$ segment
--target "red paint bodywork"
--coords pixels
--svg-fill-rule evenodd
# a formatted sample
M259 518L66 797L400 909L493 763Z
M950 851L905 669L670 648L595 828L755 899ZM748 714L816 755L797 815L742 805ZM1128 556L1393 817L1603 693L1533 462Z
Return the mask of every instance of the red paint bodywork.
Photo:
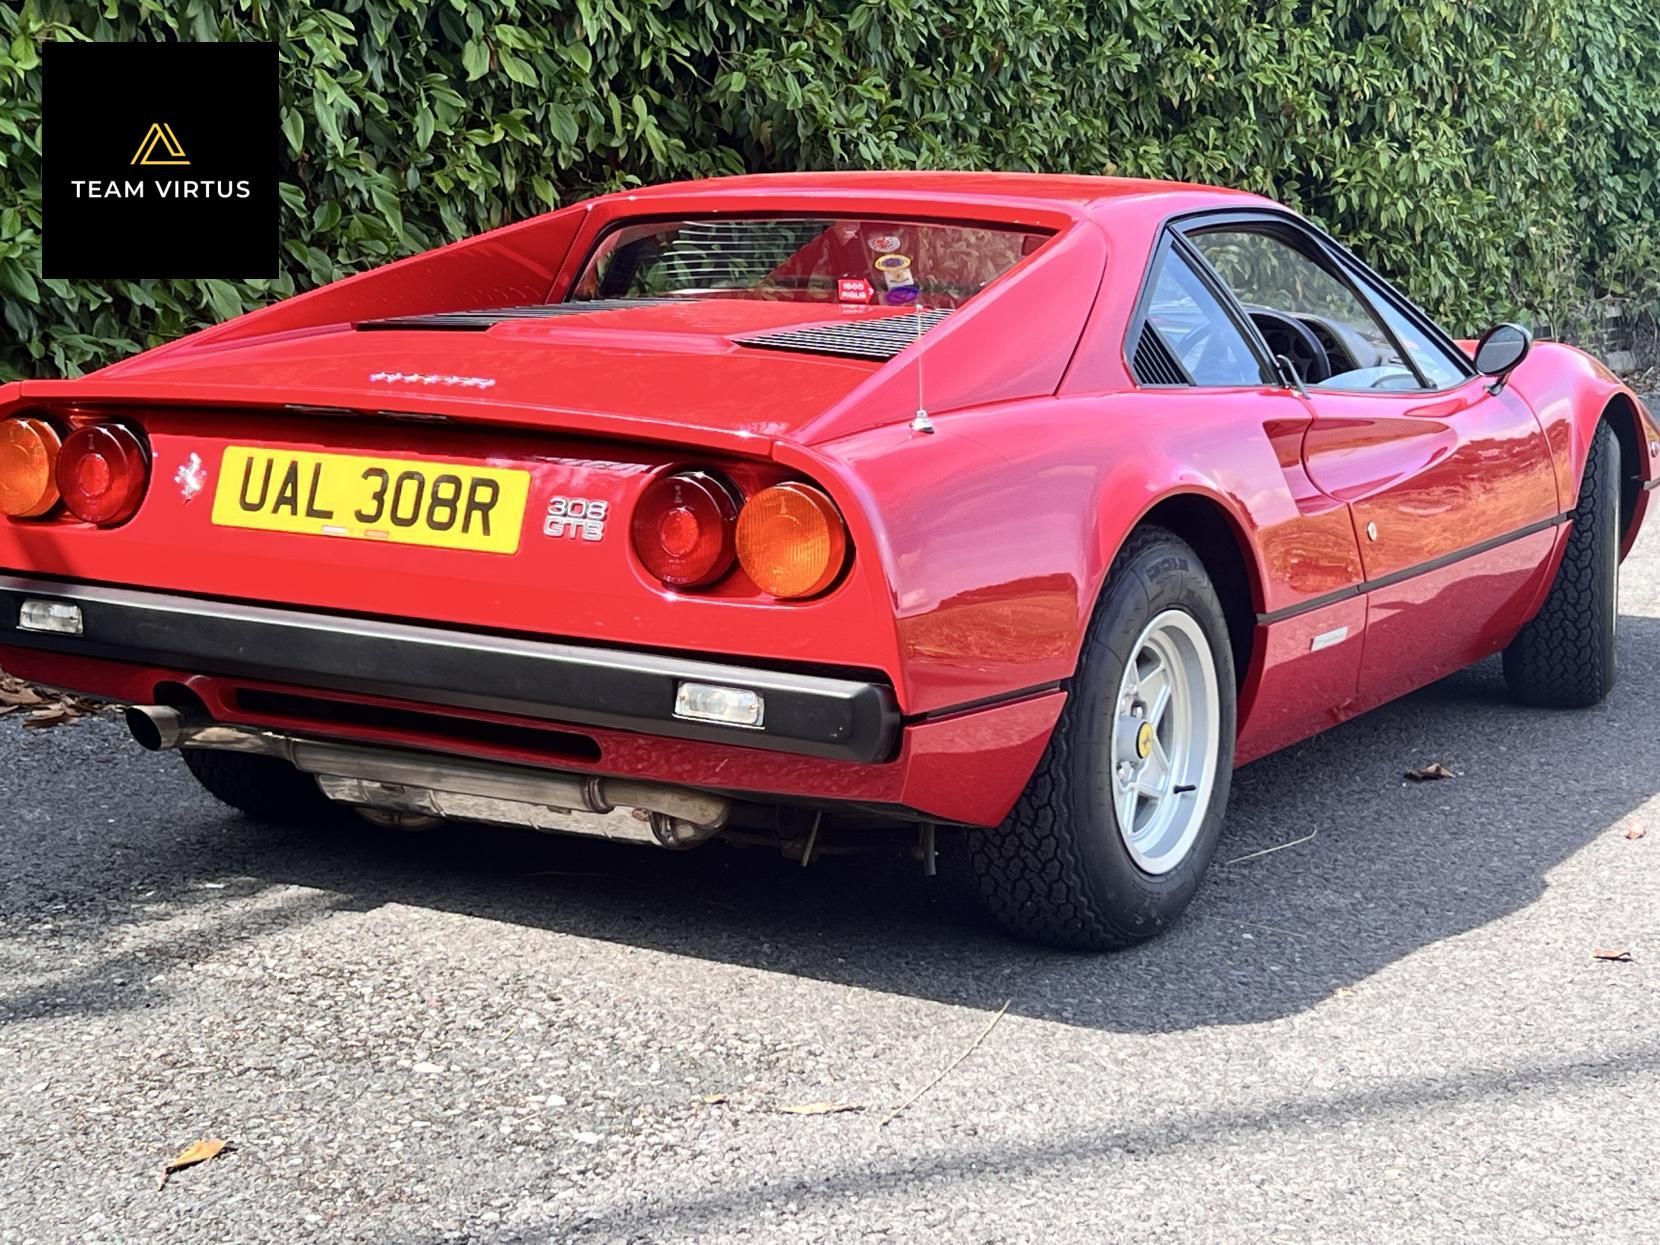
M1184 213L1275 205L1234 191L1117 179L963 174L828 174L724 179L607 196L339 282L73 380L0 385L0 417L38 407L76 418L119 413L147 430L155 463L150 495L131 523L103 531L68 520L0 523L0 571L869 675L891 683L906 726L896 758L861 764L577 727L581 749L524 749L330 722L320 693L318 716L290 720L236 703L247 682L0 646L0 663L21 676L125 701L152 701L158 683L185 683L225 719L792 798L900 807L943 820L993 825L1007 812L1042 754L1113 556L1133 527L1161 505L1199 506L1232 535L1255 618L1240 697L1238 762L1261 756L1503 647L1539 606L1568 530L1561 524L1363 593L1355 588L1560 514L1572 508L1592 429L1605 412L1627 421L1642 481L1654 479L1656 428L1642 405L1601 365L1569 347L1540 343L1497 396L1478 378L1441 395L1298 393L1284 388L1154 389L1135 385L1123 349L1147 262L1167 221ZM957 220L1053 230L1050 240L916 345L885 364L743 348L733 335L828 318L824 306L750 301L657 306L499 325L484 332L353 331L353 320L561 299L598 235L621 219L750 212ZM211 466L230 443L528 466L535 479L520 552L501 556L213 527L210 498L187 501L170 480L193 453ZM847 519L855 553L849 573L820 599L768 601L738 575L705 593L670 593L637 567L620 524L599 547L542 538L539 506L560 493L607 499L621 515L653 473L675 465L717 465L746 487L802 476L828 490ZM487 391L382 379L434 374L491 378ZM1649 493L1634 489L1626 528L1630 547ZM922 436L908 426L921 400L937 431ZM1311 650L1312 638L1343 628L1342 641Z

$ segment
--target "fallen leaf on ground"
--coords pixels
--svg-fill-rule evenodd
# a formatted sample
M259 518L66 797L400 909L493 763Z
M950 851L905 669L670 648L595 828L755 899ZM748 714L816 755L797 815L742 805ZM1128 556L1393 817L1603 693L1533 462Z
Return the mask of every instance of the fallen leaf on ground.
M24 727L29 728L41 728L58 725L74 719L78 715L68 705L60 704L37 709L24 719Z
M707 1105L721 1105L730 1101L730 1094L726 1093L710 1093L702 1096L701 1101Z
M1453 778L1457 776L1452 770L1439 762L1434 762L1426 766L1406 771L1405 777L1415 781L1426 781Z
M0 676L0 703L15 706L27 706L43 704L45 698L27 684L10 676Z
M863 1111L865 1106L859 1104L831 1101L821 1101L803 1104L789 1105L778 1108L783 1113L811 1116Z
M1638 827L1633 827L1626 831L1624 837L1628 840L1634 841L1642 839L1646 834L1646 830Z
M214 1158L226 1149L227 1142L218 1138L210 1138L195 1141L166 1164L163 1169L158 1184L158 1190L164 1187L173 1173Z
M23 680L0 672L0 717L18 710L33 711L22 719L26 727L40 728L73 723L81 717L98 711L98 703L84 698L71 696L32 686Z
M1592 950L1592 958L1599 960L1615 962L1632 962L1633 958L1629 950L1622 948L1600 948Z

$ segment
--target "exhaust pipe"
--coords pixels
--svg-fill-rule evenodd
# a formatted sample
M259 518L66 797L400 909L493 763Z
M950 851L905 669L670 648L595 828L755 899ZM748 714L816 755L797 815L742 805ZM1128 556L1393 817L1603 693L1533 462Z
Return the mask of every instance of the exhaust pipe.
M732 802L724 796L651 782L538 769L467 758L333 743L263 729L205 722L167 706L128 706L124 717L134 740L152 752L188 747L277 757L315 778L324 795L340 803L409 816L478 821L679 847L692 846L716 835L727 824Z
M133 705L125 709L124 716L127 727L134 740L142 747L153 752L175 749L184 745L190 733L183 716L177 709L161 705L143 706Z

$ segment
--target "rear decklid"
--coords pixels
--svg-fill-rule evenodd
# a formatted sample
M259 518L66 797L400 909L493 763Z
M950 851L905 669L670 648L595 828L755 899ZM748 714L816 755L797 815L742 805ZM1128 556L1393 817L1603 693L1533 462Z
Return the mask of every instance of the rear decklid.
M826 307L734 301L595 308L572 303L375 320L323 330L284 333L144 355L74 382L26 382L28 396L93 401L428 413L461 420L628 437L765 453L765 441L793 432L844 398L917 331L908 323L894 342L891 312L831 318L830 328L864 327L877 349L811 353L753 342L826 322Z

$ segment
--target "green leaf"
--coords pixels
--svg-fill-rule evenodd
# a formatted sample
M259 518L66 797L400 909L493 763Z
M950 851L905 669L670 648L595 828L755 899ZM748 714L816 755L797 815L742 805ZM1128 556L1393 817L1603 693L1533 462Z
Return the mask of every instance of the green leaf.
M530 64L512 53L502 49L498 54L498 63L509 78L524 85L531 86L537 85L538 79Z
M304 135L304 119L298 111L290 109L283 112L281 123L281 129L287 141L291 154L298 156L302 150Z

